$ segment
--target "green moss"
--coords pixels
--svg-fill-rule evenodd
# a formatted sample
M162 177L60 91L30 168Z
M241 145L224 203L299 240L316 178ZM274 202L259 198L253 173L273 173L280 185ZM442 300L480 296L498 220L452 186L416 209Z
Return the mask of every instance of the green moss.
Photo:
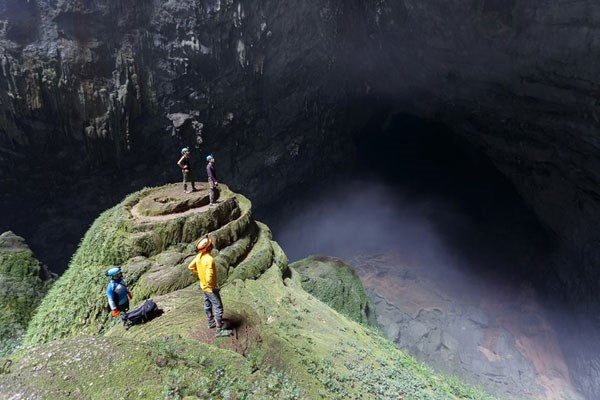
M22 248L9 251L0 251L0 302L2 306L0 310L0 355L10 353L20 342L26 327L40 301L54 281L54 276L47 271L34 256L26 245Z
M143 297L175 290L193 281L182 264L166 274L160 271L145 271L143 275L128 276L127 261L137 256L154 257L172 246L191 243L205 235L231 223L242 230L237 222L241 214L239 204L248 208L250 203L241 196L236 196L223 185L221 189L221 203L216 208L165 219L134 218L132 210L142 199L158 195L172 186L146 189L129 196L120 204L104 212L93 224L84 237L67 270L50 291L31 320L24 338L25 344L35 344L79 334L100 334L113 323L107 312L107 302L104 293L107 282L105 272L110 265L123 265L126 278L136 300ZM220 277L227 278L226 266L221 266ZM138 282L140 287L136 294Z
M145 342L115 337L110 338L84 336L32 348L11 359L9 366L0 373L0 386L4 393L19 393L20 398L42 398L48 400L70 398L101 399L114 398L116 392L121 399L181 399L185 397L209 399L271 398L275 399L298 398L300 391L281 373L256 371L251 363L238 354L174 336L153 339ZM20 379L23 374L29 375L26 380Z
M265 270L271 266L273 260L274 252L271 239L272 237L269 228L264 224L257 222L257 224L259 231L258 238L252 249L248 254L235 268L229 276L228 281L236 279L254 279L260 276Z
M101 215L85 236L67 271L44 300L27 331L27 343L45 345L17 351L10 360L0 360L0 389L9 396L18 394L27 398L105 398L118 392L123 398L157 398L248 399L252 398L323 399L487 399L486 395L437 374L418 363L372 329L349 319L303 289L303 277L294 268L288 268L286 255L272 239L268 226L249 220L245 229L241 220L248 211L243 197L232 195L215 208L166 219L133 218L130 209L149 192L155 196L159 188L146 190L128 197L124 202ZM204 234L216 234L223 243L230 243L216 256L221 280L232 270L222 291L226 319L235 329L235 337L215 340L213 332L206 327L202 294L195 277L185 268L193 255L190 251L194 242ZM134 308L147 296L152 296L164 313L148 323L126 329L105 311L105 269L112 264L122 264L134 294ZM341 288L360 298L356 282L342 268L330 269L323 268L326 279L342 281ZM142 234L149 238L142 254L138 242Z
M300 275L292 269L290 278L283 280L279 269L275 265L256 280L247 280L236 285L228 285L222 293L226 307L240 312L245 309L247 315L257 315L261 340L248 350L249 357L254 357L260 365L276 369L293 378L296 385L302 388L308 398L389 399L490 399L488 395L437 374L403 353L391 342L382 337L373 329L349 320L300 288Z
M290 267L298 271L302 277L302 287L307 291L339 312L356 321L375 325L374 307L370 305L368 296L360 280L350 266L338 258L319 256L312 256L292 263Z

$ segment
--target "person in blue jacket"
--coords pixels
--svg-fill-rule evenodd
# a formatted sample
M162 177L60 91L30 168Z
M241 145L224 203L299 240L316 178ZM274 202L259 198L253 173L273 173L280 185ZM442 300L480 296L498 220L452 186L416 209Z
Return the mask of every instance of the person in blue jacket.
M106 293L111 311L112 318L120 315L120 312L126 312L129 308L129 301L132 297L131 293L128 289L120 266L116 266L109 269L106 274L110 279L106 289Z

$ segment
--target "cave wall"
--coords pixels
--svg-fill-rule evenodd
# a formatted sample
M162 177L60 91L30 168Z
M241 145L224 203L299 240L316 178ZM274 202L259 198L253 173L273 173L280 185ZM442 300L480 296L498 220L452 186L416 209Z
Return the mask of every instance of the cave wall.
M594 67L600 54L598 28L600 5L591 1L577 1L567 4L555 1L497 1L493 0L434 2L405 1L401 2L379 2L378 26L382 30L370 36L369 55L364 57L369 63L356 72L378 96L395 99L399 109L447 123L456 132L477 145L510 180L539 217L570 249L570 261L558 264L554 281L548 279L549 289L565 293L574 300L598 299L594 293L599 277L593 271L600 261L600 235L596 227L600 221L600 122L597 96L600 80L600 71ZM581 275L591 277L591 281L581 282ZM574 263L581 267L581 271L573 270Z
M264 204L280 196L292 185L321 178L355 159L354 139L374 108L357 106L364 97L392 105L390 113L401 112L441 121L478 146L511 181L545 224L571 248L581 271L574 272L570 263L557 267L552 287L578 299L595 299L600 236L596 227L600 219L600 142L597 97L600 70L594 67L598 59L600 7L591 1L476 0L430 1L402 0L309 0L305 1L161 0L28 0L1 0L0 5L0 179L8 190L25 176L35 180L48 170L93 171L108 165L127 165L132 159L149 169L171 168L180 145L196 146L199 155L215 153L221 173L235 189ZM36 163L25 162L33 154Z
M4 29L0 31L2 71L0 78L0 177L11 182L28 167L18 164L30 153L38 157L37 167L56 169L68 163L70 169L95 170L107 165L123 165L133 158L146 165L173 166L181 146L193 146L203 155L214 153L220 162L220 173L247 189L247 193L264 198L285 188L287 182L319 174L318 164L305 162L311 154L345 145L332 134L338 107L336 83L339 79L333 68L334 26L316 0L297 5L290 1L239 2L214 0L152 1L138 0L114 1L33 1L3 0L0 5ZM335 162L344 162L343 150ZM263 186L268 179L271 185L268 191ZM35 27L32 31L22 29L24 25Z

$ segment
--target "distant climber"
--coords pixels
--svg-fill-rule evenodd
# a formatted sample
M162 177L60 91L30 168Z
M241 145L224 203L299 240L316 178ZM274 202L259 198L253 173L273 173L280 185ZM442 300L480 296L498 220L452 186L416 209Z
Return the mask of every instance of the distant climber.
M194 259L188 266L188 269L198 276L200 281L200 285L204 296L204 309L208 319L208 328L216 328L215 337L224 337L232 335L232 330L224 329L222 320L223 312L223 306L218 285L218 278L214 260L210 253L213 244L209 238L203 238L196 244L196 250L199 254Z
M184 193L191 193L187 189L187 182L191 183L192 191L196 191L195 185L193 177L191 170L190 157L190 149L187 147L181 149L181 157L177 163L177 165L181 168L183 176L183 185Z
M207 167L206 167L208 179L210 190L209 196L210 202L209 206L217 206L216 200L218 193L218 186L217 175L215 169L215 165L214 167L215 160L212 154L206 157L207 163Z
M106 293L111 311L112 318L120 315L120 312L125 312L129 310L129 301L132 297L131 293L128 289L120 266L116 266L109 269L106 273L107 276L111 278L106 289Z

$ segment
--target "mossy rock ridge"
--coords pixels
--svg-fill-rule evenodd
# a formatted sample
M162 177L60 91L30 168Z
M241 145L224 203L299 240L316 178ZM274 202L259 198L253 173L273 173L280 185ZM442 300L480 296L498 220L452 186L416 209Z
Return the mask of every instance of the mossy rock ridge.
M272 243L272 235L270 230L266 225L259 222L255 222L259 231L257 240L253 247L244 259L236 266L228 277L228 281L236 279L256 279L268 268L272 265L274 254L274 249Z
M432 371L404 353L375 330L345 317L302 289L300 273L291 268L286 277L275 263L257 279L236 280L222 289L226 323L235 325L236 334L232 338L214 339L214 331L206 327L201 290L195 285L154 298L164 313L145 324L133 326L127 330L117 322L101 337L80 336L21 351L12 359L12 363L0 373L0 391L8 396L21 393L30 398L58 399L71 397L96 399L108 395L106 388L117 390L124 399L151 398L187 398L334 399L379 399L456 400L460 399L487 400L493 397ZM115 347L119 349L115 371L110 370L110 354ZM226 385L208 379L217 375ZM118 374L128 377L126 386ZM65 378L55 382L56 377Z
M127 280L136 300L146 296L165 293L190 284L194 279L185 269L185 262L166 266L153 262L161 253L173 248L186 256L190 255L193 247L191 243L241 217L238 199L244 204L251 204L242 196L233 194L226 186L222 185L219 206L214 208L204 207L189 210L180 214L156 217L137 216L134 211L136 205L147 196L159 196L161 191L172 192L173 184L157 188L148 188L128 196L119 204L101 214L86 233L67 270L48 293L31 320L24 338L24 344L34 344L78 334L97 334L103 331L109 320L105 294L106 283L105 270L112 265L123 265ZM133 275L128 275L128 261L140 256L148 259L150 263L143 271L138 269ZM140 280L140 294L135 293ZM235 225L237 230L243 228L240 223ZM139 234L148 235L141 241ZM161 269L170 272L162 274Z
M42 264L37 260L23 238L16 235L10 231L0 234L0 302L2 306L0 310L0 355L7 354L19 345L26 328L36 308L45 294L56 279L56 275L52 273Z
M172 245L183 242L189 243L218 229L239 218L241 214L236 197L231 197L221 203L215 208L211 208L201 213L196 213L172 219L147 222L140 224L133 224L131 229L134 233L131 237L131 245L137 253L147 256L151 256L160 253Z
M369 298L359 278L350 266L339 258L314 255L290 264L290 268L296 269L302 277L302 286L305 290L326 303L331 307L357 322L368 323L376 326L376 321L374 313L375 308L370 303Z
M117 392L124 399L163 398L352 399L486 399L490 397L459 382L436 374L408 356L370 327L353 321L304 290L300 273L287 265L287 259L266 225L251 220L243 230L232 222L244 215L244 206L238 207L239 214L225 223L230 225L227 237L238 238L227 247L214 251L219 269L226 269L225 257L242 259L233 268L222 288L226 325L234 329L234 337L217 339L207 326L203 308L203 297L196 278L184 269L192 258L195 240L174 243L148 256L125 244L131 234L132 208L149 190L131 195L122 203L102 214L86 234L68 269L44 299L28 328L28 345L44 345L23 348L0 360L0 394L12 399L104 398ZM147 323L126 329L105 310L106 266L121 263L134 293L133 307L139 306L144 297L151 295L164 313ZM187 219L198 213L211 213L207 206L184 215L151 217L146 218ZM232 195L239 204L244 198ZM239 242L240 249L232 248Z

